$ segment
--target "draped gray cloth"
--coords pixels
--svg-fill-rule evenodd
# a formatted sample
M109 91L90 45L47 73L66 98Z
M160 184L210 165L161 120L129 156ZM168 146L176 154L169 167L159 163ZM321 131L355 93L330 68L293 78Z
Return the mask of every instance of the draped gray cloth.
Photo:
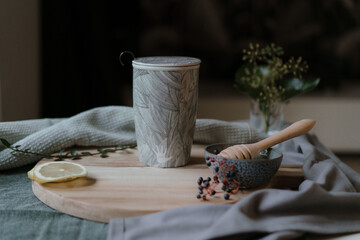
M303 164L305 179L301 184L298 191L271 189L258 190L232 205L198 205L171 210L141 217L111 219L108 240L122 239L126 240L137 239L234 239L260 239L264 240L287 239L303 239L310 234L331 234L360 232L360 175L343 163L320 143L314 136L304 135L280 144L279 148L284 154L283 164Z

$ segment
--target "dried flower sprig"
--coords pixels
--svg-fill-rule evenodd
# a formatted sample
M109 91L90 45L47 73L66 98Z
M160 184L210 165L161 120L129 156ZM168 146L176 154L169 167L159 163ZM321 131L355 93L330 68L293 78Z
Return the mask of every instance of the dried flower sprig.
M292 57L285 61L282 58L284 54L283 48L273 43L262 48L259 44L254 44L250 43L249 48L243 50L243 58L244 63L239 69L236 74L235 81L235 87L240 91L248 95L259 103L260 111L264 114L267 128L270 124L271 104L279 102L287 102L290 98L305 92L313 90L318 84L320 80L319 78L309 79L304 79L303 76L309 69L308 63L301 57L296 58ZM268 132L266 128L264 132Z
M60 150L57 154L47 154L39 153L41 152L37 149L31 149L29 148L25 149L21 149L21 145L12 146L6 139L0 137L0 141L4 147L12 150L12 154L26 154L35 155L44 158L50 159L54 159L54 161L58 161L66 159L70 159L75 160L83 158L81 157L98 155L102 158L104 158L108 157L108 153L113 152L121 151L122 150L135 148L137 146L136 144L128 145L122 145L120 144L114 147L106 148L97 148L97 152L92 153L90 152L80 152L76 150L65 151L65 149Z
M250 43L249 45L249 49L243 49L243 53L244 53L243 57L243 61L247 61L250 63L256 64L260 61L267 61L275 57L279 57L283 55L284 53L283 49L281 47L277 46L273 43L261 49L259 44L255 44Z

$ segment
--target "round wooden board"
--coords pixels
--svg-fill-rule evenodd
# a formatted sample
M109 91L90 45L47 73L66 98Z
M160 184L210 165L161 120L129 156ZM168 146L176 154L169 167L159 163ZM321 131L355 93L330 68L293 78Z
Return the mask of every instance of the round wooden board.
M176 168L159 168L149 167L139 162L136 149L113 153L107 158L101 158L97 156L89 156L75 161L85 166L89 176L62 183L50 183L40 184L34 181L32 185L34 194L47 205L63 213L82 218L102 222L108 222L111 218L130 217L138 216L190 205L201 204L219 204L234 203L250 193L259 189L243 190L231 196L230 200L225 200L221 194L213 196L206 201L197 199L196 196L198 192L197 180L200 176L205 177L212 176L205 163L203 146L194 145L190 164L184 167ZM302 172L297 168L293 168L291 176L302 177ZM50 160L42 160L39 164ZM281 171L276 175L281 176Z

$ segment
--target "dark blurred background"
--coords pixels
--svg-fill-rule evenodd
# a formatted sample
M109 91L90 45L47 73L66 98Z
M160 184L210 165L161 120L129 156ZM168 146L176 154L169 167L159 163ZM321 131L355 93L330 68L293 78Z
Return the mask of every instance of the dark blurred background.
M293 98L284 108L285 120L291 122L306 118L316 119L317 123L314 132L325 145L337 153L360 153L358 121L360 116L360 0L264 0L260 1L242 0L133 0L129 1L89 0L0 0L0 121L9 121L33 119L48 117L68 117L98 106L117 105L132 106L132 69L130 55L125 56L126 65L122 68L118 59L120 53L125 50L133 52L137 57L159 55L183 55L197 57L202 60L200 71L198 118L212 118L230 121L249 118L250 99L234 89L233 84L235 71L241 64L242 51L250 42L266 44L273 42L284 47L286 56L301 56L308 61L310 66L309 76L321 77L321 84L316 90L303 96Z
M126 104L122 89L131 86L132 79L130 59L124 59L129 63L123 67L119 64L118 55L125 50L133 52L136 56L167 55L181 55L197 57L201 59L200 77L201 85L219 82L232 85L235 71L241 64L242 50L251 42L264 44L274 42L284 48L286 57L293 56L301 56L309 62L311 74L322 78L320 89L340 87L343 81L360 81L360 1L321 0L270 0L262 1L240 0L160 0L104 1L42 0L41 5L41 40L42 108L41 113L42 117L66 117L97 106Z

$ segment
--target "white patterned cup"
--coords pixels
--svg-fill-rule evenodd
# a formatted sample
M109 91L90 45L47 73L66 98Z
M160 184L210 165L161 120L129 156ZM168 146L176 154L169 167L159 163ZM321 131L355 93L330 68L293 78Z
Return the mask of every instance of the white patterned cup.
M135 129L140 161L150 166L161 167L177 167L186 165L189 161L195 126L198 102L198 81L199 69L201 61L199 59L187 57L145 57L133 60L133 103L135 122Z

